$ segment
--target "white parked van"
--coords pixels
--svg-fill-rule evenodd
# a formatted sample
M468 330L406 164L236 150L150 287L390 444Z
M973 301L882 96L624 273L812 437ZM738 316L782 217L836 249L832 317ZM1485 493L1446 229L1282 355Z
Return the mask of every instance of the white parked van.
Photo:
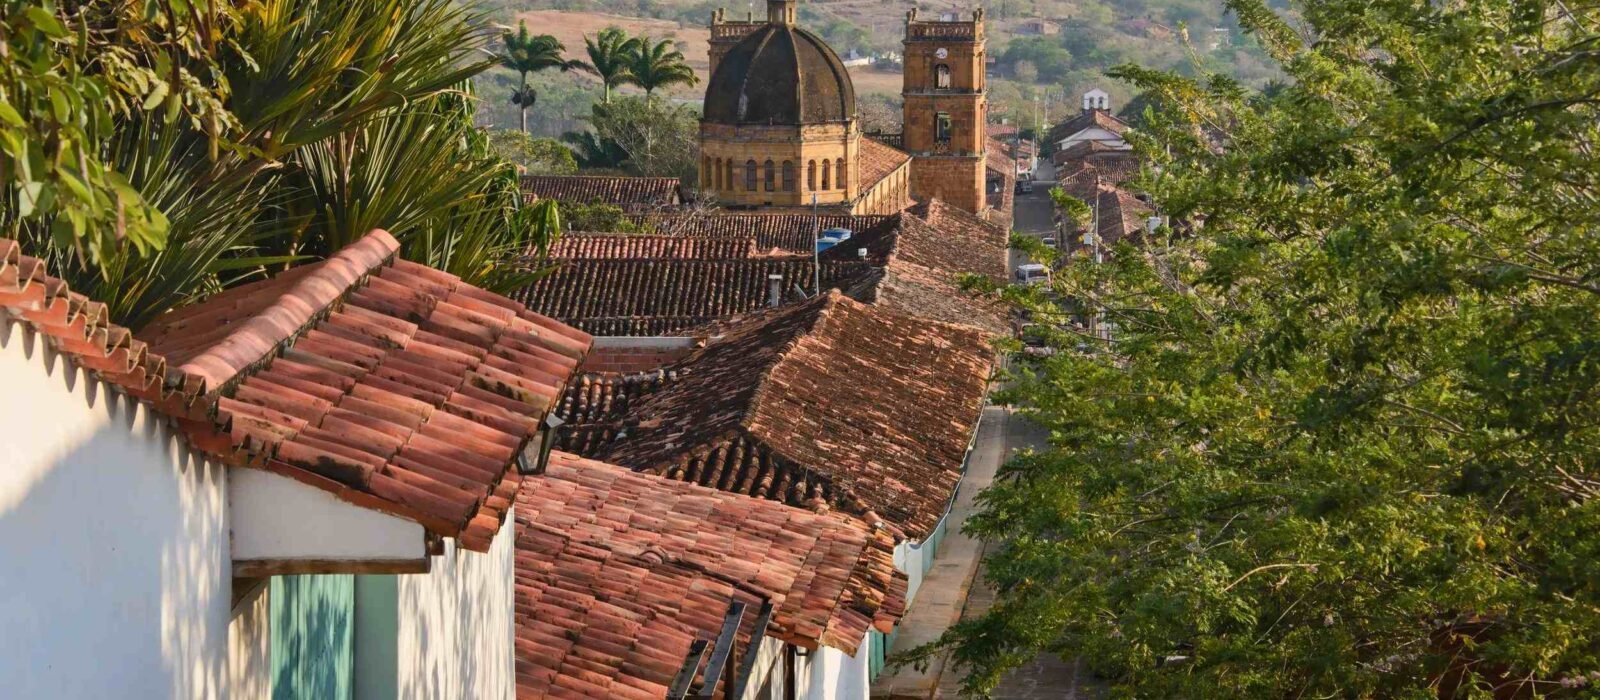
M1041 264L1031 263L1018 266L1015 271L1014 275L1016 283L1028 285L1046 284L1050 281L1051 275L1049 269Z

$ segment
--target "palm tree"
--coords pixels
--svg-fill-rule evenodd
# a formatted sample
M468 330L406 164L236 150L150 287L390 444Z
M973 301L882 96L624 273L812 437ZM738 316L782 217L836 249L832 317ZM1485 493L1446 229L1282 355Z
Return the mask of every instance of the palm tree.
M503 38L504 51L500 56L501 65L518 72L521 80L520 87L513 92L511 102L519 107L521 132L528 133L526 111L533 106L537 99L537 91L528 85L528 77L532 73L554 68L566 71L579 66L579 62L563 59L564 45L551 35L530 35L524 19L516 33L506 32Z
M698 82L698 78L686 62L683 54L675 48L669 40L662 40L653 44L647 37L641 37L638 45L630 60L631 82L645 89L648 96L652 96L655 89L678 84L693 86Z
M633 78L631 71L632 58L637 51L640 43L638 38L629 37L621 28L612 27L600 31L595 38L585 37L586 50L589 57L589 62L577 62L576 67L592 72L601 78L604 88L604 102L609 103L613 86L631 82Z

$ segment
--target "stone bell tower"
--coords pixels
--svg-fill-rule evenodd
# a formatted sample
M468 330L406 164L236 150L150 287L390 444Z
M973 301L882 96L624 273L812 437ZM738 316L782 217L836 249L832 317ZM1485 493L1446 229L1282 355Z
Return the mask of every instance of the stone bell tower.
M986 90L984 16L982 8L974 11L971 21L920 21L914 8L907 15L904 45L904 79L903 148L911 154L911 192L917 200L936 198L975 213L985 207L986 124L987 102Z

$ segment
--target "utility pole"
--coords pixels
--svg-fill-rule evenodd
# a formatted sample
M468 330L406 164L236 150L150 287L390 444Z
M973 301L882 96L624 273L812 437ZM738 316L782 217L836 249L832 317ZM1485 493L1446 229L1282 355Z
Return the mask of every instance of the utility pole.
M820 240L821 236L820 219L818 212L818 195L813 191L812 199L814 232L813 255L814 279L813 296L820 295Z

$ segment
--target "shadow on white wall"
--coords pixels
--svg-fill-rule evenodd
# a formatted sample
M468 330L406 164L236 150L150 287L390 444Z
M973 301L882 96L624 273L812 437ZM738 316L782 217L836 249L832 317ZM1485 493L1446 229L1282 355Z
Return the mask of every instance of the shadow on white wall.
M213 699L226 697L230 578L224 468L190 452L161 416L85 373L49 347L43 336L0 315L0 376L11 397L0 403L0 560L0 673L8 697Z

